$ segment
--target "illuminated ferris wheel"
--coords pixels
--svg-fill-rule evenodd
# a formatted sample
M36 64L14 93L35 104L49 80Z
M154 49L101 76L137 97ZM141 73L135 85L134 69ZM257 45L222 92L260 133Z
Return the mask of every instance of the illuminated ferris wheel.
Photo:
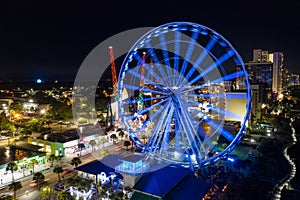
M198 167L213 163L232 150L239 142L244 132L251 108L251 90L244 64L240 56L230 43L219 34L207 27L195 23L185 22L175 22L162 25L153 29L140 38L133 46L126 56L121 68L119 76L118 89L120 117L131 138L139 149L148 157L167 161L185 166ZM233 131L226 127L229 120L239 121L239 125ZM125 89L128 96L122 97Z

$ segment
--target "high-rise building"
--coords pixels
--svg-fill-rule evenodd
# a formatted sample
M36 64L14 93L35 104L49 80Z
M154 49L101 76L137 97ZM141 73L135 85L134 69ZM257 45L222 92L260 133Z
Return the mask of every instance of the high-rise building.
M282 92L282 75L283 63L284 57L282 52L274 52L273 55L273 62L272 60L273 65L273 69L272 86L272 90L274 94L281 94Z
M258 62L260 63L273 62L271 61L272 57L269 53L268 51L259 49L254 49L253 52L253 62Z
M259 85L259 103L266 103L274 97L274 95L282 93L282 80L283 58L283 52L276 52L270 53L269 51L258 49L253 49L253 60L244 64L248 72L250 83L255 85Z

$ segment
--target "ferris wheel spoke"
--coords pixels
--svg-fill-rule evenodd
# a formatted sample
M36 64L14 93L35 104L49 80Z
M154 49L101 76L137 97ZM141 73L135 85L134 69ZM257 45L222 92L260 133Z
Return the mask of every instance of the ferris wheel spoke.
M189 127L191 127L191 133L193 132L199 142L199 143L205 154L207 154L206 150L202 141L203 141L206 136L206 135L200 126L200 123L195 121L195 118L192 116L191 115L186 108L190 107L189 105L187 106L188 103L183 101L179 101L181 102L181 106L183 109L183 114L185 121L187 121L189 123ZM199 134L203 138L201 141L201 137L200 139ZM195 110L191 110L191 112L195 112ZM194 113L197 115L198 115L198 113ZM202 152L199 150L198 148L199 152ZM198 127L198 129L195 128ZM202 153L198 154L201 155L201 154Z
M136 133L137 137L139 134L140 133L147 127L147 123L155 121L159 121L161 120L160 118L156 119L158 116L161 116L161 114L166 108L165 106L161 106L154 114L149 117L149 119L147 119L143 125L136 131L137 135ZM168 105L167 108L170 104L170 98L169 101L167 105Z
M208 55L207 51L208 53L213 47L216 43L217 42L217 38L216 37L212 37L206 46L202 51L202 52L198 58L197 59L195 63L193 68L191 69L187 75L185 80L184 80L180 86L182 86L186 84L187 80L189 80L189 79L198 67L199 66L200 66L206 56L208 56Z
M159 74L158 76L154 71L151 72L154 74L156 74L155 78L156 76L156 78L161 84L166 85L167 85L167 82L160 78ZM134 55L133 53L133 57L139 62L141 62L142 58L143 57L139 56L136 52ZM144 63L144 67L148 69L149 71L149 68L148 63ZM150 55L152 56L156 55L155 56L157 55L152 51L154 50L150 51ZM160 65L158 68L161 73L164 72L161 68ZM164 77L167 77L163 75L161 75ZM156 64L158 64L157 62Z
M211 93L209 94L183 94L180 96L185 97L189 97L193 98L194 97L211 98L216 97L216 98L227 99L245 99L249 98L247 94L245 93Z
M140 88L140 86L136 86L125 84L123 84L123 87L130 90L135 91L135 90L139 90L143 92L150 92L156 94L169 95L169 93L164 92L156 90L154 90L146 88Z
M187 84L186 86L190 86L196 82L209 73L214 69L216 68L224 62L230 58L234 55L234 51L232 50L227 51L223 56L222 56L212 64L209 66L202 72Z
M142 110L139 110L137 113L137 115L141 115L151 110L152 109L156 108L155 107L160 105L164 103L168 100L169 100L169 98L165 98L167 99L164 99L161 101L154 104L149 107L146 108ZM133 115L131 115L128 117L130 121L131 120L134 119L136 117L133 113Z
M149 72L151 72L146 74L151 74L152 78L155 78L155 80L153 80L152 81L150 77L150 80L149 78L146 80L154 86L162 90L166 90L162 87L160 86L163 85L166 85L166 83L153 69L153 67L149 67L149 65L147 64L145 64L145 69ZM158 83L156 83L156 82L154 81L156 80ZM161 85L158 84L159 82Z
M169 109L168 107L168 113L166 117L163 121L164 121L161 129L161 133L159 138L157 142L155 144L160 146L160 152L161 154L163 150L167 150L168 146L169 139L171 126L171 122L174 110L174 108L171 104Z
M176 30L175 33L175 39L174 44L175 50L174 54L175 52L174 57L174 73L177 73L178 71L179 66L180 52L180 45L181 47L180 43L181 33L179 30Z
M162 69L161 64L155 52L153 51L155 50L153 50L149 52L151 56L156 64L159 64L159 68L158 66L157 68L159 71L162 77L167 77L167 76L164 70ZM165 83L162 85L169 86L170 84L170 83L168 79L163 79L166 80L162 83ZM146 44L147 48L152 49L154 48L148 43L150 42L146 42Z
M185 93L190 92L195 90L205 88L203 87L208 87L214 84L220 83L222 82L231 80L236 78L243 77L245 76L245 72L243 71L237 71L239 72L232 73L211 81L210 82L210 83L201 84L201 85L194 87L190 89L184 90L182 89L178 92L183 93L183 92Z
M149 152L153 152L153 146L156 152L157 146L156 147L157 140L160 134L159 133L161 132L161 128L163 124L164 120L168 114L168 111L172 105L170 100L165 108L164 106L164 110L157 121L158 123L155 127L152 135L149 139L148 144L147 142L145 150L152 150Z
M196 135L197 139L199 142L200 147L202 148L205 155L205 156L209 156L209 151L208 153L207 149L210 150L212 145L213 145L212 141L210 140L212 136L213 136L218 132L216 131L209 136L206 134L205 133L203 129L202 129L200 125L201 121L198 122L194 124L195 127L198 127L198 130ZM190 111L195 112L195 110L192 110ZM203 156L202 157L203 159Z
M154 86L162 90L163 92L165 89L155 82L146 77L144 77L144 80ZM148 68L146 62L144 65L146 69L146 70L151 71L152 74L153 72L153 76L154 74L156 79L159 83L163 84L163 80L159 78L159 77L156 73L151 70L149 70L149 66ZM138 73L138 71L129 70L126 72L132 75L137 78L141 79L142 77L140 73Z
M186 123L186 126L183 126L188 128L185 133L188 135L189 134L191 135L188 138L191 146L194 146L196 142L196 145L197 143L196 141L196 137L198 139L201 145L205 152L205 149L202 145L200 138L197 137L198 136L194 120L194 119L195 118L190 115L182 101L179 100L179 102L183 116L184 120L182 121ZM197 153L196 155L200 155L202 158L202 154L200 150L197 145L195 146ZM193 123L194 121L194 125ZM191 139L192 138L194 139Z
M195 45L196 42L197 44L198 35L199 37L199 33L200 32L197 31L193 32L192 37L191 37L189 45L184 58L183 65L182 65L180 73L183 78L186 72L186 69L192 55ZM181 80L183 79L178 79L176 83L176 85L181 85L181 84L184 80L185 79Z
M219 133L226 139L230 142L232 142L234 138L234 135L225 129L223 128L220 130L218 123L217 123L211 119L209 118L208 117L205 121L209 123L213 129L214 128L216 131L217 129Z
M183 143L184 143L185 149L186 154L188 155L190 166L193 167L193 160L192 156L193 155L194 155L197 162L198 164L198 155L200 155L196 153L195 146L193 145L194 143L192 142L190 136L191 138L190 132L188 132L187 127L183 120L180 120L180 125L182 128L181 135ZM177 108L176 111L178 114L182 114L182 111L179 111ZM191 156L190 151L191 149L192 153L192 154ZM193 139L192 139L193 141L195 140Z
M169 77L172 77L171 67L170 63L170 59L168 53L169 55L168 49L166 44L166 40L164 35L162 33L159 37L161 42L163 55L165 63L167 69L168 79L170 81L174 80ZM171 86L172 84L173 86L173 83L169 82Z
M139 99L135 99L123 101L123 105L124 104L128 105L140 102L145 102L153 100L159 100L169 97L167 96L162 96L158 97L154 97Z

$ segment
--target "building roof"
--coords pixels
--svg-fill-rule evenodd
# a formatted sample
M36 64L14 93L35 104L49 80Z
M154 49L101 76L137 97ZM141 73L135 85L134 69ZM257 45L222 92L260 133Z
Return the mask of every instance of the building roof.
M23 148L19 146L8 146L10 147L6 148L6 152L1 155L0 156L1 157L0 162L0 166L6 164L10 162L13 162L22 160L26 158L28 158L39 155L43 155L47 154L45 152L35 151Z
M145 193L154 195L160 197L162 197L169 193L180 181L190 173L190 170L185 168L180 167L176 167L168 166L161 169L143 174L143 176L139 179L135 185L134 184L133 190L137 191L141 191Z
M113 154L108 156L107 156L101 160L95 160L90 162L86 164L75 168L75 170L83 172L90 174L97 175L104 171L105 174L109 174L110 172L114 172L117 176L117 178L123 178L123 177L120 173L116 173L114 168L117 164L118 166L121 162L119 160L120 156L115 154Z
M22 148L25 149L35 151L39 151L43 149L43 147L41 146L36 145L21 141L16 143L17 146Z
M72 130L68 130L61 133L57 133L47 134L47 141L54 142L65 143L70 141L79 139L79 136L76 130L77 129L70 129ZM38 139L40 139L44 140L44 136L42 136Z
M134 192L133 196L135 199L139 199L138 197L141 196L145 197L145 199L165 199L180 200L188 198L190 200L197 200L201 199L207 193L210 188L210 184L206 183L203 179L195 177L191 170L186 168L180 167L167 166L167 167L151 172L144 174L137 182L133 188Z

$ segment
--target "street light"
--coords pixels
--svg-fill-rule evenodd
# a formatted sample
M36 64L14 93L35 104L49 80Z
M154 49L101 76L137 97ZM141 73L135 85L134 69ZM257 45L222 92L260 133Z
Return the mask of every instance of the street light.
M26 190L26 194L28 197L28 190Z

